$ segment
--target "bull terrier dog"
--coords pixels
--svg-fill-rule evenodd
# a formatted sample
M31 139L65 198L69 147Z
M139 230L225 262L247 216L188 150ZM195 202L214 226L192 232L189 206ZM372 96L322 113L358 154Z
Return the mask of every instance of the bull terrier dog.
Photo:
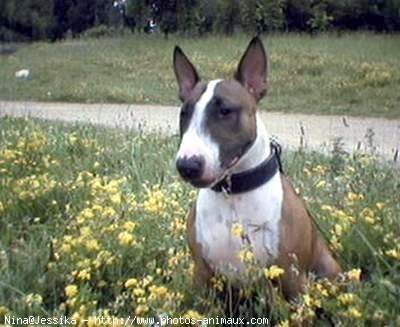
M232 80L214 80L207 82L201 80L195 67L179 47L174 47L173 66L179 88L179 97L183 103L180 113L180 143L176 158L176 168L183 179L199 189L198 197L188 216L187 225L188 242L194 261L195 283L201 286L207 284L212 276L219 273L239 283L246 282L246 265L238 256L244 247L250 247L256 263L263 267L278 265L285 270L279 282L286 298L294 298L304 290L307 272L313 272L322 277L333 279L341 272L341 268L317 231L309 212L280 168L279 155L257 111L257 104L267 92L268 59L262 41L256 36L249 44L238 65ZM245 237L238 237L232 228L236 224L242 225Z

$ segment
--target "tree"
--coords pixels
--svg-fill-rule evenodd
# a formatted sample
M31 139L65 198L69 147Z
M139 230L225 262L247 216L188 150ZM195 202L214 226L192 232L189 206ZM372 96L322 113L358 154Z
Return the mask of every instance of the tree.
M252 0L248 1L241 2L240 12L241 20L241 25L244 30L248 33L253 34L258 34L267 31L279 30L283 28L284 24L284 0L271 1L267 0Z
M29 39L36 40L49 37L51 33L54 24L53 9L53 0L2 0L0 15L0 24L6 28Z
M149 3L145 0L132 0L128 2L128 3L124 19L127 26L134 32L136 31L141 32L146 28L148 20L151 18L151 8Z
M384 18L385 25L385 29L390 32L392 32L400 30L400 0L388 0L384 2L386 3L382 9L382 14Z
M178 31L190 34L196 33L196 21L195 12L197 3L193 0L176 0L176 17L177 25L176 27Z
M285 15L286 25L289 31L298 30L307 30L309 22L312 17L312 11L311 6L313 2L312 0L287 0L286 2Z
M206 33L212 32L215 24L217 13L217 9L214 1L198 0L197 5L195 9L194 14L196 30L197 34L201 36Z
M177 5L176 0L157 0L152 2L152 5L154 9L154 13L156 20L159 24L161 30L166 38L168 38L168 35L177 31Z
M234 31L236 26L238 26L240 22L239 13L240 9L239 0L216 0L217 7L216 5L218 14L216 23L217 29L227 35L232 35Z
M63 37L68 30L69 28L68 12L70 8L74 5L73 0L55 0L54 3L54 11L55 23L53 31L53 38L55 39L59 39Z

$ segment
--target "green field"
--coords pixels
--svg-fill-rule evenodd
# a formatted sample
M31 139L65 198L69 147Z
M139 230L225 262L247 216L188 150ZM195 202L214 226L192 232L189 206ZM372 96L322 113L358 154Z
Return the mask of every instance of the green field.
M218 278L214 282L214 291L195 290L192 285L192 264L185 237L185 215L196 192L178 179L173 166L173 159L178 139L80 125L68 126L17 119L0 119L0 324L5 316L26 317L30 315L45 317L65 315L76 318L80 326L94 326L94 316L122 318L129 316L153 317L162 314L171 317L214 317L223 315L223 301L215 298L224 281ZM310 278L308 292L293 303L284 302L277 286L272 286L263 269L254 267L250 257L246 257L252 277L256 279L255 286L244 290L244 294L252 294L239 309L242 317L256 316L270 318L271 325L289 326L289 322L303 325L312 321L318 326L327 326L327 319L335 326L398 326L400 322L400 227L399 206L400 178L399 171L384 166L371 156L333 153L329 158L316 153L306 153L299 151L284 154L284 167L295 182L295 186L306 200L331 248L338 254L347 273L341 281L334 283Z
M244 35L232 37L182 38L172 37L166 41L159 35L128 36L106 39L82 39L52 43L37 43L21 48L15 55L0 57L0 99L78 102L178 104L176 86L171 64L173 46L180 44L197 66L202 76L207 79L231 77L250 38ZM262 102L261 107L273 111L370 116L400 118L400 35L385 35L365 33L339 35L330 34L313 37L307 35L287 34L263 36L270 56L270 91L267 99ZM31 69L31 78L27 80L17 80L14 75L16 71L25 68Z

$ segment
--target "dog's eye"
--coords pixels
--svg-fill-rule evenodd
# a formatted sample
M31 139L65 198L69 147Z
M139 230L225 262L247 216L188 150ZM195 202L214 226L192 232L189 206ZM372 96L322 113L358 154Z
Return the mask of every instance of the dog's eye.
M231 114L233 111L232 109L225 107L221 107L219 111L219 114L221 117L225 117Z

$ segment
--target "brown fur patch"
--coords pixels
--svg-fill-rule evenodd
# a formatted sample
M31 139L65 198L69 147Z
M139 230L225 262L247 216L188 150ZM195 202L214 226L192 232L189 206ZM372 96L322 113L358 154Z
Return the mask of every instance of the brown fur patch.
M209 134L211 138L219 147L219 161L224 168L236 157L242 156L252 144L256 138L256 103L254 99L241 84L234 80L224 80L217 84L214 93L213 97L206 107L206 115L204 125L205 133Z
M288 298L293 298L304 288L305 278L305 272L310 271L315 271L320 277L335 278L342 271L339 265L334 258L317 231L312 218L308 211L304 202L296 193L293 187L286 176L281 175L282 184L284 193L280 234L279 257L278 264L285 269L285 274L282 280L283 291Z

